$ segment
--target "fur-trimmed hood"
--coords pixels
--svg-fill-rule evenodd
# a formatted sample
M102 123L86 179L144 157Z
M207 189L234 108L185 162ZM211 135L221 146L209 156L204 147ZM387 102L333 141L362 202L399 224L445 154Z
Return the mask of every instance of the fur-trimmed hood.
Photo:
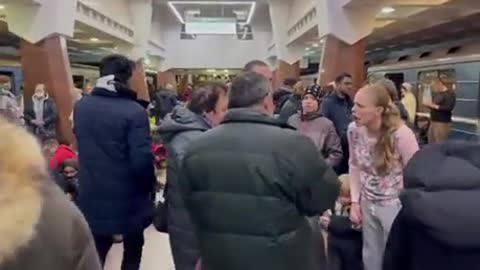
M26 131L6 122L4 119L0 119L0 153L8 153L8 155L0 155L0 234L2 236L2 241L0 241L0 264L5 260L14 255L17 250L28 243L35 236L35 228L40 218L43 202L40 189L41 184L39 179L43 179L47 178L46 164L38 144Z
M100 264L92 236L82 215L78 210L49 178L46 161L42 155L40 146L34 137L21 127L9 123L4 119L0 117L0 152L9 154L0 155L0 234L3 238L0 242L0 270L32 270L37 269L62 270L66 269L89 270L101 270Z

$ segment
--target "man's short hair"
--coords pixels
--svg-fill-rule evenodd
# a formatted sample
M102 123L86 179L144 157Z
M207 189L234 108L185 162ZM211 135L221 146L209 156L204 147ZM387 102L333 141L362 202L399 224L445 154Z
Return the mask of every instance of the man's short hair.
M344 72L345 73L342 73L336 77L335 82L337 84L341 83L345 78L349 78L352 79L352 75L348 73Z
M290 87L294 88L293 87L297 82L299 80L292 78L288 78L284 80L283 84L286 86Z
M228 87L224 83L218 82L207 82L194 91L193 91L191 99L187 106L189 110L197 114L207 113L215 110L218 101L221 94L226 95L228 91Z
M260 103L271 91L270 86L270 82L265 78L263 76L251 71L242 73L235 78L232 83L229 96L229 108L246 108L251 107Z
M117 54L113 54L105 57L100 61L100 76L102 77L110 75L115 75L115 80L121 83L126 84L131 77L135 68L135 62L122 55Z
M270 67L264 61L258 60L252 60L245 65L243 70L244 72L253 71L254 68L258 66L261 67Z

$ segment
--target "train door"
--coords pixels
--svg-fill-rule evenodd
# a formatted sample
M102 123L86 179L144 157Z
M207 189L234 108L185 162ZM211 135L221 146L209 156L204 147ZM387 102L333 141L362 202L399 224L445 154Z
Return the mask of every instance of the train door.
M402 73L386 73L384 77L392 81L393 81L397 89L397 93L400 98L401 94L401 86L404 82L404 74Z

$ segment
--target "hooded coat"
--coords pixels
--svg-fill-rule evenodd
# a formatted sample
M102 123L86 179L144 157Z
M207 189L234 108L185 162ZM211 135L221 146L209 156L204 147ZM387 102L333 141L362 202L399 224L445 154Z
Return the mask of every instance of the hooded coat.
M159 128L159 132L165 145L166 145L169 157L167 164L167 185L166 194L168 231L176 270L192 270L200 256L199 253L198 243L190 217L184 202L180 187L178 174L181 161L189 144L200 136L207 130L211 128L204 118L192 112L186 108L178 106L173 111L171 115L167 117Z
M125 90L119 91L110 91L103 88L95 88L90 96L86 96L76 103L74 117L74 132L77 139L80 165L78 205L84 214L94 234L102 236L106 235L136 233L141 232L151 224L154 204L153 199L154 189L156 180L154 172L153 157L148 116L146 110L138 103L135 95Z
M93 239L87 224L79 210L66 197L48 176L47 168L39 146L35 139L24 130L7 124L0 118L0 136L2 140L0 151L9 155L0 155L0 234L2 238L0 242L0 270L64 270L68 269L77 270L100 270L101 268Z
M400 197L403 207L393 225L386 249L384 261L384 270L449 270L453 269L458 270L480 269L480 215L475 207L480 199L480 145L476 144L451 142L443 145L429 145L418 152L411 160L405 170L405 190Z

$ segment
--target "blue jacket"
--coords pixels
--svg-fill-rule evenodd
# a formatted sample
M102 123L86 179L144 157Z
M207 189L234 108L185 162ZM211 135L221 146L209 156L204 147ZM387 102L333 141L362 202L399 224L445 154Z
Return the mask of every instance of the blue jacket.
M343 97L339 96L336 92L332 92L330 95L326 96L321 106L321 111L322 115L332 121L335 127L337 133L340 138L343 154L343 159L341 163L334 168L338 175L348 173L348 162L349 154L347 133L348 125L353 121L352 114L353 103L349 95L344 95Z
M80 170L78 204L85 216L94 234L102 235L121 234L143 231L151 222L153 211L153 198L155 178L151 148L151 141L148 117L146 110L137 103L132 95L125 95L99 88L95 88L90 96L86 96L76 103L74 115L74 130L78 143Z

